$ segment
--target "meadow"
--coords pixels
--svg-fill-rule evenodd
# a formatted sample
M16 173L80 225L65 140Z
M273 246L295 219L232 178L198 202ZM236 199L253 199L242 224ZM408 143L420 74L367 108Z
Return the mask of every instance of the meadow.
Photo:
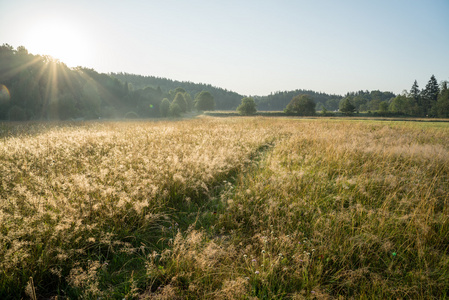
M0 123L0 299L356 299L449 299L449 123L355 120L348 119L226 118L200 117L192 120L167 121L16 123Z

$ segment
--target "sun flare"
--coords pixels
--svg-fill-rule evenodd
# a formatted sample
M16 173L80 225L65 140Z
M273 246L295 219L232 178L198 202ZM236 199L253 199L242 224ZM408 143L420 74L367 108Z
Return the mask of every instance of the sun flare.
M91 50L86 34L83 30L80 25L70 23L63 20L47 20L36 25L29 33L28 41L26 44L30 52L43 55L49 55L57 59L71 67L80 66L85 66Z

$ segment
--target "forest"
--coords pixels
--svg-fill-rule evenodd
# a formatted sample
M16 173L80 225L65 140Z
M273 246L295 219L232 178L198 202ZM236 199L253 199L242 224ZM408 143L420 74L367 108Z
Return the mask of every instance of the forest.
M361 91L353 93L349 93L344 97L340 103L340 111L348 113L355 112L366 111L375 115L388 116L402 116L425 117L440 117L445 118L449 117L449 92L446 80L438 84L437 80L433 74L423 90L420 90L416 79L409 91L404 91L399 95L395 95L391 93L383 93L378 91L366 92Z
M195 99L179 85L171 90L163 89L159 86L153 87L147 85L136 88L125 80L121 80L112 74L105 74L99 73L92 69L81 67L69 68L63 63L48 56L34 55L29 53L25 47L19 47L15 49L9 45L5 44L0 47L0 120L22 121L27 120L68 120L110 118L141 118L164 117L171 113L174 117L193 108L208 109L214 109L215 102L208 106L201 106L201 101L209 97L213 101L213 97L209 92L199 89L195 90ZM218 97L215 101L221 101L220 93L215 93ZM202 88L208 88L204 85L197 85ZM168 107L163 106L168 103Z
M146 76L124 73L109 73L109 75L122 81L123 82L127 82L131 87L131 89L144 89L148 87L155 89L159 89L164 93L169 95L178 88L182 89L192 96L197 96L202 90L209 91L214 97L217 110L235 110L240 103L243 96L237 93L221 88L213 86L209 84L197 83L173 80L170 79L152 76Z
M184 82L152 76L146 76L124 73L99 73L95 70L83 67L69 68L64 63L44 55L33 55L22 45L15 49L7 43L0 47L0 120L20 121L29 120L61 120L129 118L151 118L171 116L175 117L192 110L236 110L245 96L225 89L202 83ZM316 105L316 110L323 114L337 112L347 115L352 115L361 112L374 116L449 117L449 93L446 81L439 83L433 74L423 90L415 80L410 90L398 95L391 92L378 90L350 92L343 96L300 89L289 91L279 91L266 96L253 96L258 111L284 111L294 97L305 94L311 97Z

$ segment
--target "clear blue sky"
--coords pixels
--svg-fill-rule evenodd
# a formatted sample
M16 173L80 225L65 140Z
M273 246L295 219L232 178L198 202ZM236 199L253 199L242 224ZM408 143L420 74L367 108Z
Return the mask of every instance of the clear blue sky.
M433 73L438 81L449 80L449 0L383 0L379 1L349 0L334 1L310 0L285 1L203 0L191 1L169 0L147 1L79 0L75 1L53 0L32 1L22 0L0 0L0 44L7 43L15 47L23 45L33 54L50 54L72 67L79 65L103 72L124 72L162 77L184 81L207 83L248 95L265 95L271 92L298 89L308 89L330 93L343 94L349 91L378 89L398 93L405 89L409 90L414 80L423 88Z

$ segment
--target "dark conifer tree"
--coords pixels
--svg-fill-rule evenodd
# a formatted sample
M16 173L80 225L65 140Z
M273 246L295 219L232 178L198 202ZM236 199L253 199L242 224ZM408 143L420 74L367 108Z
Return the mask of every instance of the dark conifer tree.
M410 92L411 97L415 98L415 99L419 97L420 93L420 91L417 81L415 80L411 89Z
M421 93L422 101L422 105L421 109L424 116L428 116L430 115L432 111L432 107L436 104L440 90L438 84L438 83L434 75L432 75L430 79L425 88Z
M438 117L449 118L449 91L448 86L446 81L445 80L442 84L441 90L436 103L435 108L432 112L438 116Z
M350 98L353 98L349 96L350 97L345 97L345 98L341 100L339 108L339 110L343 113L348 116L353 115L356 109L356 108L351 102Z
M411 107L409 108L412 115L420 115L422 110L421 108L422 106L421 92L418 85L417 81L415 80L410 90L410 96L411 102L410 100Z

